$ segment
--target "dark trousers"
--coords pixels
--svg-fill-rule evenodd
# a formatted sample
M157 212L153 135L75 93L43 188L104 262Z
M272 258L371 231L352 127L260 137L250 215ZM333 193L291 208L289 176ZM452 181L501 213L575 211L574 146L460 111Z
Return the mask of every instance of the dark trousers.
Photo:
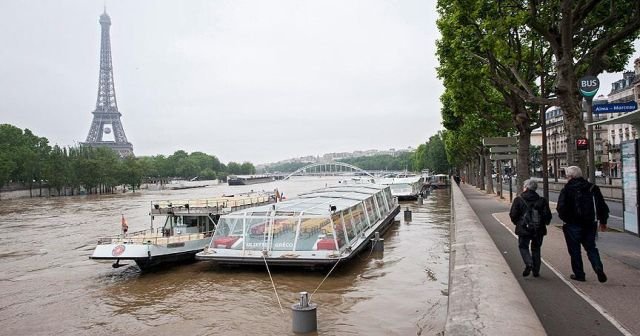
M518 244L519 250L525 265L531 265L534 272L537 273L540 271L541 259L541 247L543 240L543 235L537 236L522 235L518 237Z
M575 276L579 278L584 278L585 276L582 259L581 244L587 253L588 258L594 270L594 271L603 270L603 267L595 241L597 230L597 225L585 226L570 224L565 224L563 227L563 231L569 254L570 253L572 270Z

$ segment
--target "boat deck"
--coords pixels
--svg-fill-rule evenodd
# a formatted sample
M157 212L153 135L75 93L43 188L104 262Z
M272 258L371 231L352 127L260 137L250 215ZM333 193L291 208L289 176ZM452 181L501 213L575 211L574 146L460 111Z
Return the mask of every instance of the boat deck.
M166 215L182 213L192 213L194 214L201 213L224 214L244 208L269 203L273 197L267 194L246 194L248 195L229 196L225 196L213 198L193 200L152 201L151 205L151 215Z
M100 238L98 242L99 245L108 244L142 244L165 245L185 242L195 240L199 240L211 237L213 231L198 233L187 234L168 236L164 235L160 232L150 232L150 230L144 230L146 231L135 232L131 234Z

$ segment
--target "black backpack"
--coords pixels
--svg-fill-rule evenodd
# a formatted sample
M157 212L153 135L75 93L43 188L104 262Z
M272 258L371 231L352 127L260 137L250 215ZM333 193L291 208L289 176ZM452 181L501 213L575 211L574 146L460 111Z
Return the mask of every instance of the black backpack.
M525 231L531 234L535 234L539 231L542 226L542 220L540 212L535 206L535 202L531 207L527 202L523 200L526 210L522 218L522 225Z
M575 220L580 224L587 225L595 222L595 215L594 194L593 192L595 185L591 185L591 187L587 189L579 189L575 191L573 201L574 201L575 215Z

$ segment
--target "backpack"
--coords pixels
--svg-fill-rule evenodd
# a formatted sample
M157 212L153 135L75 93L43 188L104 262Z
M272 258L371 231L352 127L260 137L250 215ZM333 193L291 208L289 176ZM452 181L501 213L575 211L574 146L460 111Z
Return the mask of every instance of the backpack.
M573 200L575 209L575 216L576 224L580 224L587 225L595 222L595 215L594 194L593 192L595 185L591 185L591 187L587 190L583 190L579 189L575 191Z
M532 234L536 234L540 229L543 225L541 215L539 210L535 208L535 203L531 206L525 201L523 200L526 210L522 218L522 226L527 233Z

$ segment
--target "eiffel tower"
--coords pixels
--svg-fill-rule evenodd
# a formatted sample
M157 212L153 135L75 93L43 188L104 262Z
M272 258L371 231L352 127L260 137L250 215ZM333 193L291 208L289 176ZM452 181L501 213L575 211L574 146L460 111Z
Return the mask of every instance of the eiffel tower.
M88 135L85 142L80 144L96 147L108 147L119 153L121 157L133 155L133 145L127 140L121 120L121 114L118 110L115 93L111 53L110 34L111 19L104 9L104 13L100 17L99 22L101 26L101 39L100 62L99 80L96 107L92 113L94 116Z

